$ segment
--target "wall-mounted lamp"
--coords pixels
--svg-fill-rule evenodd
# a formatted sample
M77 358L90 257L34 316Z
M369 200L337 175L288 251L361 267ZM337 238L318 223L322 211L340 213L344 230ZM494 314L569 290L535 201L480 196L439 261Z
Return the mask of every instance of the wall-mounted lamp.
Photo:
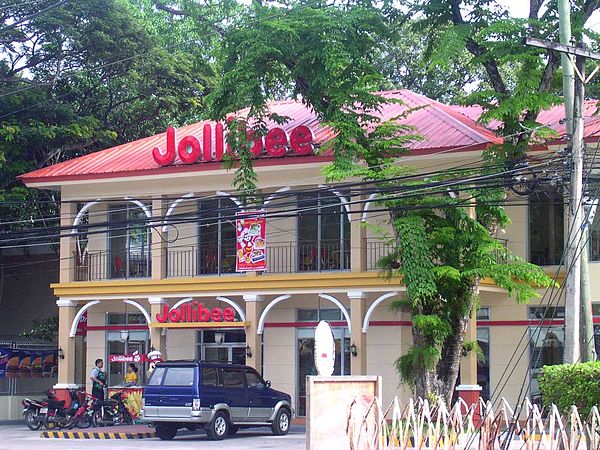
M251 348L248 344L245 349L246 351L246 357L250 358L252 357L252 353Z
M129 331L127 330L121 330L120 332L120 336L122 341L127 341L129 338Z
M215 343L219 344L223 344L223 343L225 339L225 333L219 332L215 332L214 335L215 339Z
M60 346L57 351L58 358L60 359L64 359L65 357L63 349Z
M351 353L353 357L357 357L357 348L355 344L353 343L352 343L349 348L350 352Z

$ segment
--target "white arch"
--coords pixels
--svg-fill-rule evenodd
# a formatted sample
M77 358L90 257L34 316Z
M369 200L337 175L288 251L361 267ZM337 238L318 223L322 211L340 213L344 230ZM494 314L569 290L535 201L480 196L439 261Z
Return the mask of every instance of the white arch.
M351 332L351 325L350 316L347 310L341 302L336 298L331 295L327 294L319 294L319 297L323 299L328 300L335 304L342 312L346 320L349 332Z
M83 216L87 211L89 209L95 205L101 202L101 200L97 199L99 200L91 201L89 202L84 205L76 215L72 225L72 229L71 234L76 234L77 232L76 228L80 223L83 217Z
M236 197L229 193L222 191L218 191L215 193L219 196L228 197L237 205L240 210L240 211L244 212L245 210L243 207L243 203Z
M124 200L128 201L135 204L136 205L142 209L146 216L146 217L150 219L152 217L152 213L150 209L147 205L140 201L132 198L130 197L124 197Z
M291 295L282 295L278 297L271 301L263 311L258 322L257 333L259 335L263 334L264 327L264 323L269 312L274 306L282 301L289 299Z
M167 221L168 217L172 214L174 210L179 204L180 203L186 199L194 196L195 195L192 191L175 200L170 204L165 215L163 223L162 231L165 232L167 231Z
M319 188L325 188L330 191L339 198L347 213L347 219L350 223L351 219L350 214L351 214L350 205L348 199L344 196L337 190L333 188L326 185L319 185Z
M83 217L86 212L92 207L100 203L103 200L97 199L98 200L91 201L85 204L76 215L72 225L72 229L71 234L76 234L77 232L76 227L80 224ZM151 218L152 216L150 209L145 204L138 200L133 199L129 197L125 197L124 200L128 201L135 204L143 210L147 218Z
M369 326L370 318L374 310L380 303L389 298L398 295L398 292L391 292L384 294L377 298L370 306L367 311L363 323L362 330L363 334L367 332Z
M224 302L232 306L236 311L240 317L241 321L245 322L246 320L245 312L243 310L236 302L226 297L217 297L217 300ZM169 309L171 310L175 309L183 304L187 303L193 300L192 296L181 300L176 303Z
M138 303L132 300L124 300L124 303L131 305L138 309L140 311L141 311L145 318L148 326L149 330L151 330L151 319L150 315L144 307Z
M290 190L290 188L291 187L287 186L277 190L272 194L268 196L266 200L264 201L262 206L264 207L268 206L269 203L276 198L278 193L286 192Z
M71 325L69 336L71 337L75 337L77 332L77 326L84 312L86 311L93 306L101 302L99 300L95 300L87 303L82 306L82 307L76 314Z
M368 210L376 197L380 194L377 193L374 193L370 194L364 206L362 215L361 220L362 222L366 222L367 218Z

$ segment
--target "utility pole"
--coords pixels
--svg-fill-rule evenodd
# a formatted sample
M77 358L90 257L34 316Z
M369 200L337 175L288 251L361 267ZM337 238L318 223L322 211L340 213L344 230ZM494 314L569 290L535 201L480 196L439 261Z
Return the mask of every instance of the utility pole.
M569 206L569 236L566 249L567 277L565 283L566 290L565 307L565 340L564 363L575 363L580 361L581 354L580 333L581 303L581 257L583 252L588 250L583 248L584 217L582 195L584 128L583 113L584 99L584 86L596 72L594 71L589 78L585 79L585 58L600 59L600 54L588 51L582 48L527 37L526 44L560 52L566 56L569 65L573 66L570 55L574 55L578 58L575 68L578 77L573 102L573 130L571 138L571 176Z
M583 162L581 158L581 148L576 142L574 109L576 109L573 80L573 66L567 53L561 53L566 126L571 145L571 169L568 237L566 258L567 276L565 283L565 334L564 363L574 363L580 359L580 330L581 296L581 259L578 251L581 238L583 219L582 190ZM559 25L560 43L569 46L571 42L571 32L570 5L568 0L558 0Z
M574 85L574 71L569 56L565 53L561 53L561 64L563 72L563 86L566 126L567 130L567 135L571 138L573 130ZM570 5L568 0L558 0L559 27L560 43L567 46L571 44L571 30Z

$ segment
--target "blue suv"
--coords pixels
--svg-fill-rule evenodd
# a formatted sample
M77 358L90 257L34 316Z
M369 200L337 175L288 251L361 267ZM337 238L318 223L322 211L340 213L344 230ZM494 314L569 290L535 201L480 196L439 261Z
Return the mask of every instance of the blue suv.
M193 430L203 427L211 440L221 440L227 435L235 434L239 429L260 426L270 426L274 435L284 435L288 433L292 415L291 398L288 394L272 389L269 382L264 380L252 367L241 365L203 362L193 361L168 361L157 364L144 389L142 417L144 421L154 424L157 436L164 440L173 439L181 427Z

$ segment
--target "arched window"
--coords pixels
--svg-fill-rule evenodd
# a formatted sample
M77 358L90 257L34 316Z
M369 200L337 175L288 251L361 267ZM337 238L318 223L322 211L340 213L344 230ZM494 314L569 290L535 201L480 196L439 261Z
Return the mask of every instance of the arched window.
M235 215L238 210L237 206L230 198L219 198L203 200L198 203L199 214L198 245L198 275L210 274L234 273L236 268L235 259L236 244Z
M147 277L151 275L150 254L150 243L151 235L150 230L146 225L147 218L143 210L137 206L128 204L120 204L111 207L108 212L109 227L108 231L109 245L108 272L111 278L126 278Z

